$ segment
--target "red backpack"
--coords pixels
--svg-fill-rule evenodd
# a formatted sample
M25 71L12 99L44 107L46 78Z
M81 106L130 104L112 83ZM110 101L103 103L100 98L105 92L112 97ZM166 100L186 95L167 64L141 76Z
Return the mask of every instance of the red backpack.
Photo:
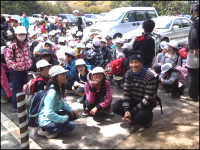
M120 59L115 59L113 60L109 63L108 64L105 68L106 76L110 76L115 75L120 73L124 70L126 69L124 68L122 68L122 64L124 59L127 59L125 58L118 58Z
M182 59L187 59L187 57L188 53L186 52L185 51L186 46L185 46L178 51L179 53L179 57L180 55Z

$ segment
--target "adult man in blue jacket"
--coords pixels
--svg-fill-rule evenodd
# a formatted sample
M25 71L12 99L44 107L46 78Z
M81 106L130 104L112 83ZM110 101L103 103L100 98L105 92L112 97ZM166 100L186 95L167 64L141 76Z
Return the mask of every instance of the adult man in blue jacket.
M76 52L75 50L66 46L63 46L60 50L66 51L65 52L65 60L67 63L68 64L64 66L64 70L65 69L70 71L66 72L66 78L67 78L65 83L67 91L68 90L72 90L72 87L74 83L77 79L77 74L76 69L75 62L77 59L75 58Z
M29 22L29 18L27 17L25 11L24 13L23 11L22 16L19 20L21 21L21 25L25 27L27 31L28 31L30 23Z

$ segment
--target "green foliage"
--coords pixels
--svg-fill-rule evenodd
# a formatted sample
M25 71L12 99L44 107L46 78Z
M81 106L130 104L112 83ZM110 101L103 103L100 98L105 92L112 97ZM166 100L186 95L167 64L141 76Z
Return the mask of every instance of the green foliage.
M4 14L16 14L21 16L23 11L25 11L27 15L28 16L32 16L32 14L41 14L39 13L44 12L48 15L56 15L62 13L69 13L71 14L75 9L79 10L81 15L85 14L86 13L104 13L108 12L113 9L120 7L130 7L128 6L137 7L155 7L159 15L179 14L183 13L184 14L190 14L190 10L191 4L195 2L193 1L58 1L54 4L46 1L2 1L1 4L1 13Z

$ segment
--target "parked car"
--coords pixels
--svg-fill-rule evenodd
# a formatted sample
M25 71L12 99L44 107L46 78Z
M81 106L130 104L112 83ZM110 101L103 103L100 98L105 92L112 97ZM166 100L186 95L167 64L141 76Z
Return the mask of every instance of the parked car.
M96 23L101 20L101 16L97 14L84 14L85 21L88 22L92 22L93 24Z
M58 14L58 17L61 17L63 19L67 19L68 21L69 26L75 26L77 21L77 17L72 14Z
M103 18L107 13L100 13L100 14Z
M9 15L10 18L18 20L20 19L20 16L18 15Z
M115 39L115 38L119 38L123 36L122 35L128 32L141 28L141 26L144 20L145 20L148 18L157 18L158 16L156 9L153 7L120 7L122 8L117 8L112 10L102 18L102 20L95 24L94 24L90 27L90 31L92 32L96 32L97 31L103 34L108 34Z

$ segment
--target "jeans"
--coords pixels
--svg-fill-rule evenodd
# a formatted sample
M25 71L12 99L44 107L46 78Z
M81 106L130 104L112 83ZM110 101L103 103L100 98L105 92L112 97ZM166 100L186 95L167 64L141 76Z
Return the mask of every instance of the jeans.
M141 125L148 122L149 121L153 118L153 111L152 113L153 107L150 106L145 108L141 110L140 110L135 114L134 115L131 119L134 120L135 123ZM124 109L122 105L122 100L123 99L119 100L112 105L113 112L124 117L125 112ZM133 109L137 104L136 102L132 102L130 105L130 108Z
M22 92L23 86L25 84L28 82L28 78L27 78L28 76L26 75L28 75L26 70L24 71L18 71L11 69L11 77L12 93L12 108L18 109L17 108L17 103L16 94L20 92Z
M194 98L192 99L197 99L199 95L199 68L194 68L196 69L190 68L188 68L189 80L189 97Z
M42 127L42 128L44 131L48 131L50 133L58 133L69 132L73 130L75 126L75 124L70 120L74 120L78 118L75 115L74 113L74 117L72 116L70 112L64 111L60 111L56 114L60 115L65 116L63 115L68 115L69 118L67 119L69 120L63 123L59 123L51 122L47 125Z

